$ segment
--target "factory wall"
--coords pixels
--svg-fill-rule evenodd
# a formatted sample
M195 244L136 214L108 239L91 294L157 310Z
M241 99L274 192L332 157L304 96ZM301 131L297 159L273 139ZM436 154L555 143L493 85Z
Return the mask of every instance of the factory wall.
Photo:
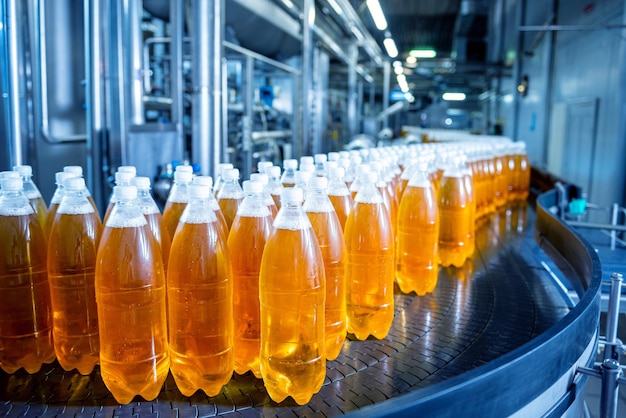
M531 163L582 187L589 201L607 207L615 202L624 205L626 146L625 95L626 73L625 38L624 30L612 26L625 24L624 2L620 0L597 1L575 0L564 2L529 0L494 0L491 5L489 39L491 61L502 64L505 69L502 77L491 80L492 93L489 105L490 122L502 125L504 135L526 142ZM525 75L528 79L528 88L525 97L517 93L517 86ZM551 25L552 30L523 30L518 32L518 27L538 26Z

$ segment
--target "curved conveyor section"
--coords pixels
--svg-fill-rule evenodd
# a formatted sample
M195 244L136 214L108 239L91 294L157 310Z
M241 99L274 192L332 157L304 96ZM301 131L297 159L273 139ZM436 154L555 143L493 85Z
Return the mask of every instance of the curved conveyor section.
M575 404L586 378L574 372L578 366L590 366L595 356L600 301L599 290L601 275L599 261L594 251L577 235L550 214L549 209L555 202L554 192L539 197L536 209L521 205L499 212L477 229L475 255L461 268L440 269L438 286L433 293L422 297L395 292L396 315L389 336L383 340L347 341L337 360L328 363L326 383L307 405L300 406L288 400L279 404L270 401L261 381L248 374L234 377L218 396L208 397L200 392L189 398L180 394L170 375L158 398L150 403L138 397L128 405L118 405L104 386L98 368L89 376L63 371L56 361L32 376L21 370L11 376L0 371L0 416L156 416L337 416L462 416L499 417L509 415L529 416L560 415ZM579 290L580 302L571 310L557 288L545 265Z

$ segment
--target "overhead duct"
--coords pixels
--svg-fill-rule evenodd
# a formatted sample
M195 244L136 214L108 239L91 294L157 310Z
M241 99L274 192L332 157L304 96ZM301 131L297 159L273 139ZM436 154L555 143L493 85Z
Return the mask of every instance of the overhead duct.
M486 0L462 0L459 9L455 24L453 44L453 49L456 53L456 62L484 62L486 59L486 43L487 19L489 7L489 2Z

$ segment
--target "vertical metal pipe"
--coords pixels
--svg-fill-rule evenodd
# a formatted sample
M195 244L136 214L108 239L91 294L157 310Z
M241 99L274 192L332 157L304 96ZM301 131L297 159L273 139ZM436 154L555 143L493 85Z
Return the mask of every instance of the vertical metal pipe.
M314 93L312 88L313 80L312 76L313 56L313 41L312 28L314 24L315 14L315 0L303 0L303 7L302 46L302 95L301 99L302 107L299 111L302 116L302 139L301 146L295 148L299 149L301 155L308 155L312 154L312 135L311 128L312 116L310 113L313 108Z
M619 385L618 381L622 374L619 361L612 359L606 359L602 364L602 387L600 399L600 418L617 418L617 409L619 390Z
M223 137L222 88L223 80L222 76L223 34L224 27L223 22L224 0L217 0L210 2L199 0L193 0L191 4L192 24L192 89L193 99L192 122L192 161L200 164L202 174L215 176L218 163L225 160L223 153Z
M8 42L9 88L8 95L10 111L9 129L11 138L11 152L10 161L11 165L20 165L24 163L22 124L23 117L20 100L23 95L20 86L20 38L20 27L18 23L19 5L17 0L9 0L7 6L7 13L6 30L8 37Z
M129 99L130 103L128 123L138 125L144 124L143 81L142 55L143 45L143 36L141 27L143 10L143 0L128 0L128 6L126 16L126 28L128 43L126 46L128 53L128 72L127 78L130 95Z
M391 64L386 60L383 65L383 94L382 103L383 111L389 107L390 84L391 68ZM382 128L385 128L389 126L388 118L387 114L383 119Z
M244 156L244 161L243 176L249 177L252 171L252 140L251 136L252 130L252 123L254 115L254 59L250 56L246 56L245 64L244 81L245 86L244 91L245 96L243 97L245 112L245 114L243 118L242 141Z
M106 201L105 196L105 187L106 177L103 148L106 140L104 132L103 94L102 53L102 47L101 25L103 21L101 0L83 0L84 14L85 58L86 92L87 114L86 113L87 140L86 183L100 212L104 213Z
M619 318L619 313L621 290L623 278L622 274L618 273L613 273L611 276L611 286L607 313L606 334L606 341L607 345L605 346L604 359L610 359L619 360L619 354L617 354L615 345L617 341L617 330Z
M348 56L349 60L348 67L348 107L347 111L348 125L348 140L352 139L357 133L357 102L358 98L357 87L357 68L356 68L358 61L358 48L356 44L351 44L348 48Z
M524 33L521 31L517 31L517 36L516 58L513 73L514 87L513 120L512 137L516 142L519 138L519 134L518 130L520 125L519 121L521 105L521 96L517 91L517 86L520 84L522 76L524 41ZM517 22L518 27L523 26L525 21L525 10L526 0L520 0L517 4L516 12L518 21Z
M619 212L619 206L617 203L613 203L612 210L611 223L613 226L617 225L618 218ZM615 229L611 229L610 235L611 237L611 250L615 250L616 244L617 232Z
M171 113L171 122L176 126L176 136L177 148L179 152L179 157L183 157L184 151L183 122L184 111L183 92L184 88L183 79L183 53L184 31L184 1L170 1L170 52L171 56L170 67L170 79L172 104Z

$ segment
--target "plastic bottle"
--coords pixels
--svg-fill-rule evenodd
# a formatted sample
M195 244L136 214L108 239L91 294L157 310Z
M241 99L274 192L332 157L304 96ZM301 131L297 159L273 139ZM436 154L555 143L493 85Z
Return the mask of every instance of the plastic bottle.
M189 397L200 388L209 396L215 396L230 379L233 371L233 283L231 261L227 245L219 234L217 220L208 200L212 191L207 187L193 183L189 188L189 202L180 219L180 225L173 239L168 272L168 292L169 336L171 355L171 372L181 393Z
M131 185L131 180L136 176L133 172L127 168L121 171L117 171L115 174L115 186L124 186ZM113 209L117 203L118 199L115 194L115 187L111 195L109 203L105 212L105 215L103 221L105 225ZM127 165L122 167L128 167Z
M218 196L217 195L223 184L223 173L227 170L233 169L234 167L232 163L219 163L217 169L217 176L214 183L213 192L214 196Z
M495 169L494 178L494 203L497 209L504 206L508 199L509 164L508 164L506 146L503 144L499 144L496 148L494 159L494 165Z
M83 177L83 170L82 166L75 165L63 166L63 171L72 174L76 177ZM97 206L87 186L85 186L84 192L87 198L90 202L99 218L100 218L100 214Z
M69 371L76 368L81 375L89 375L99 360L99 339L98 316L95 292L95 272L97 251L102 231L102 224L83 191L85 188L84 179L79 177L71 177L64 180L65 192L52 225L49 237L47 265L53 316L53 335L56 357L63 369Z
M19 173L23 182L23 190L25 195L35 210L39 221L43 229L45 226L47 215L47 207L41 193L35 184L32 179L33 172L31 165L19 165L12 168Z
M166 202L163 212L163 220L169 236L173 238L181 216L188 202L188 187L192 180L193 176L191 172L178 170L178 166L174 174L174 181Z
M169 371L170 361L167 334L166 309L166 284L160 250L144 216L136 205L137 189L133 186L116 186L115 191L118 201L104 227L97 255L95 280L100 339L100 370L104 383L117 401L122 404L127 404L138 394L147 400L152 400L157 397Z
M269 192L269 178L267 174L261 173L253 173L250 177L250 181L260 182L263 186L262 196L265 202L271 213L273 220L278 212L278 209L274 201L274 200ZM245 189L244 192L245 195Z
M260 363L260 329L259 280L261 261L264 248L272 227L273 218L264 201L262 184L254 181L246 181L243 188L246 196L239 208L228 237L228 246L231 256L233 274L234 294L234 369L239 375L251 370L257 378L261 378Z
M349 188L350 190L351 196L354 201L357 194L367 173L371 172L371 167L366 164L362 164L357 166L354 171L355 175L354 179Z
M527 199L529 194L531 169L526 149L526 144L523 142L517 142L513 144L513 152L512 150L514 164L513 185L510 198L512 200L519 200L523 201Z
M298 167L298 161L294 159L287 159L283 161L283 167L284 171L281 177L281 182L284 188L293 187L295 186L295 181L294 174ZM276 205L279 206L281 205Z
M64 195L64 184L65 179L75 177L77 176L73 173L69 172L56 172L55 175L55 180L56 188L51 199L48 211L44 228L44 232L46 236L49 236L55 216L61 201Z
M306 200L303 207L313 227L322 255L326 280L325 325L325 342L326 360L335 360L340 352L346 337L346 251L343 230L333 206L326 193L328 180L324 177L313 177L309 182Z
M322 255L310 222L302 208L303 192L298 188L286 188L282 193L280 210L275 220L262 257L260 280L261 344L261 371L265 387L273 401L280 402L290 395L299 405L305 404L321 389L326 373L325 342L325 280Z
M151 187L151 182L149 177L138 176L133 178L131 182L137 189L137 204L147 221L148 225L154 236L160 249L165 273L167 270L167 266L169 258L169 254L171 245L171 238L168 232L161 213L150 191Z
M421 296L433 291L436 287L438 276L438 260L439 218L437 201L432 183L429 177L426 164L421 164L409 181L403 195L400 205L397 224L396 279L401 290L405 293L415 292Z
M314 171L315 176L322 177L327 177L326 167L327 159L327 155L325 154L315 154L314 156L315 172Z
M267 170L268 178L268 190L274 201L277 209L280 209L280 196L283 186L280 180L281 175L281 171L280 167L276 166L272 166Z
M464 174L461 168L455 165L449 165L443 173L438 193L438 207L440 220L439 243L439 259L442 266L446 267L452 265L458 267L462 266L467 256L468 238L470 231L471 214L470 199L464 178Z
M476 213L476 202L474 182L472 172L467 164L465 155L459 155L455 161L455 162L460 168L463 174L463 179L467 195L469 210L468 218L469 217L468 227L467 244L465 250L466 258L472 257L475 247L475 235Z
M22 179L9 177L0 181L0 348L0 366L6 373L15 373L21 366L29 373L34 373L40 370L42 363L51 363L55 357L52 338L52 314L50 306L50 290L48 281L46 261L47 256L46 239L36 214L23 192L23 184Z
M329 179L327 191L328 196L335 210L343 231L345 231L345 223L353 205L353 201L350 193L343 179L344 173L343 167L329 168Z
M304 198L306 199L306 192L308 185L309 180L313 177L313 171L299 171L301 170L294 172L295 186L303 190L304 194Z
M236 214L239 206L244 198L244 194L239 182L239 169L232 169L230 170L226 170L223 174L223 185L217 195L217 201L225 218L229 231Z
M226 242L228 238L229 232L228 226L225 218L218 203L212 194L209 198L209 205L213 210L218 220L219 232L222 237L224 242ZM213 181L211 176L194 176L191 184L196 184L205 186L212 190Z
M270 161L260 161L257 163L257 167L258 173L264 174L268 174L268 170L273 166L273 163Z
M348 332L355 334L356 338L362 340L371 335L380 339L386 336L392 324L394 313L393 287L395 278L394 251L394 239L390 219L383 202L382 197L375 186L377 179L376 173L370 172L363 175L363 183L355 199L353 209L349 216L346 224L345 235L347 255L347 304Z

